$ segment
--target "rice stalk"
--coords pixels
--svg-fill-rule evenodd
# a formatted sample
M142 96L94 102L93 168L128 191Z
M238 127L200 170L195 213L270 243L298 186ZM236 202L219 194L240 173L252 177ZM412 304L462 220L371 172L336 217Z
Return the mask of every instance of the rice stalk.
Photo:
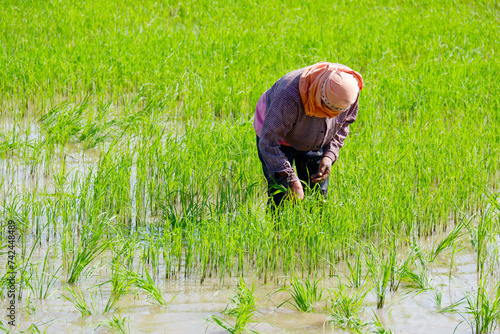
M63 266L59 266L52 274L49 271L49 255L51 246L49 246L46 253L43 263L42 268L39 268L39 264L35 265L31 264L30 267L30 277L33 277L29 286L34 295L38 298L43 299L47 298L56 291L53 291L55 284L60 278L56 276L59 271Z
M236 319L234 325L220 317L213 315L209 321L218 325L233 334L240 334L245 332L254 333L258 333L255 331L247 328L248 324L254 322L252 318L256 310L256 302L257 300L254 295L255 287L253 284L251 291L246 285L246 284L241 277L238 282L238 287L237 294L231 299L230 304L227 305L223 313Z
M62 297L72 303L80 313L82 317L91 316L95 311L95 307L92 294L90 294L91 301L89 306L83 294L80 290L76 290L72 287L66 287L66 291L69 292L70 296L62 295Z
M368 270L374 283L375 292L377 299L377 309L383 308L385 300L385 296L390 283L391 273L395 264L395 256L384 256L383 251L378 249L372 244L365 253L365 259Z
M332 326L341 328L342 329L357 333L362 333L363 328L368 325L360 317L363 308L363 304L366 294L370 291L368 290L365 282L365 285L359 289L354 289L348 292L344 285L340 285L338 289L332 292L333 296L331 296L330 304L327 308L330 314Z
M175 298L175 296L168 302L166 302L161 291L152 278L144 263L143 268L144 276L138 274L130 270L126 270L127 275L133 284L138 288L148 293L150 297L151 297L157 302L161 305L166 306Z
M123 318L119 315L113 315L113 317L111 318L106 318L100 321L98 327L102 326L116 333L122 334L126 334L130 333L130 328L129 317L123 317Z
M83 226L82 236L77 248L74 252L68 268L68 277L67 282L71 284L75 283L80 277L85 268L106 249L107 245L103 240L103 236L105 228L105 224L110 221L106 219L101 219L94 227L88 226Z
M291 298L280 304L278 307L282 306L283 304L288 303L295 307L299 311L308 313L314 311L314 306L316 302L321 300L324 290L323 288L319 286L320 279L316 279L316 277L312 279L307 279L300 280L296 277L292 277L289 286L285 286L276 291L287 291Z
M459 224L457 224L449 234L438 243L434 245L429 255L429 262L434 262L439 254L446 249L451 247L455 247L460 238L464 235L463 229L471 223L462 220Z
M476 293L467 292L465 298L465 313L470 315L470 319L467 320L474 334L485 334L494 333L499 323L500 317L500 283L496 284L493 290L493 294L488 293L487 286L487 280L483 277L480 282L478 289Z

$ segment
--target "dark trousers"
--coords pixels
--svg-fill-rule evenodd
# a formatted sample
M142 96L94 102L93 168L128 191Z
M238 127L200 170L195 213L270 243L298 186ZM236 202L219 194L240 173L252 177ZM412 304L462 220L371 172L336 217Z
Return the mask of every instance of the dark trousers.
M316 184L311 182L310 176L318 173L320 161L323 155L323 150L321 149L317 151L299 151L290 146L282 145L281 144L280 149L293 167L294 162L298 178L308 187L321 193L326 200L328 191L329 177L321 183ZM257 135L257 146L258 154L268 186L268 193L270 197L268 204L270 206L279 206L282 202L286 192L281 190L289 188L285 181L275 179L269 172L265 164L259 148L259 138Z

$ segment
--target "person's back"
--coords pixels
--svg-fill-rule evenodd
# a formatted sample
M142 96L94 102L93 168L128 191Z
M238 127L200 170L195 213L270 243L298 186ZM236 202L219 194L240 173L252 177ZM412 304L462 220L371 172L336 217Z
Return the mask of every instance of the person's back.
M254 126L257 136L257 148L267 182L269 194L272 198L272 204L279 205L285 196L284 192L276 193L276 187L283 186L300 199L305 196L301 182L310 187L317 182L323 196L327 197L328 178L332 165L337 159L345 138L349 131L349 125L357 118L359 91L362 87L362 78L358 73L341 64L319 63L289 73L277 80L273 86L262 95L257 104L254 120ZM297 174L292 167L294 162L297 169Z

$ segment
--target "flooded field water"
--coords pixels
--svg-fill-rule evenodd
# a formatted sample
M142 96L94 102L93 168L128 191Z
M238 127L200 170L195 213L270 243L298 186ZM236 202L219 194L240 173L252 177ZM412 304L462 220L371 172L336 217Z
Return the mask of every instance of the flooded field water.
M40 330L49 333L104 333L110 330L101 325L102 321L116 315L123 319L132 333L226 333L223 329L208 321L213 315L225 318L230 322L234 320L222 313L236 292L237 278L207 278L201 285L199 279L185 278L180 274L173 278L165 279L159 271L153 277L169 306L159 305L143 292L137 291L124 295L110 312L103 312L111 293L109 285L110 269L103 264L112 258L108 250L91 263L83 278L75 284L68 285L63 276L61 253L57 246L62 240L59 232L50 229L43 231L38 240L33 232L18 242L19 252L26 252L33 248L33 253L26 268L32 288L23 287L21 300L18 304L18 331L33 331L33 323ZM366 295L361 319L367 323L360 331L369 332L375 315L394 333L455 333L459 334L472 333L468 322L470 315L464 313L464 296L468 293L475 293L479 283L475 250L466 238L461 240L456 251L445 250L426 270L429 285L424 289L416 289L403 280L401 287L397 292L387 292L384 309L376 309L376 297L372 291ZM315 312L303 313L293 307L288 292L278 290L288 284L290 277L280 276L274 277L271 283L265 284L250 272L245 278L248 286L254 285L257 302L257 310L252 318L253 322L248 328L263 333L340 333L347 332L331 325L331 316L327 309L330 291L334 291L340 284L348 285L349 269L344 260L334 265L334 277L323 277L319 284L324 290L324 299L315 306ZM17 157L0 160L0 172L3 176L1 197L4 202L14 201L18 194L33 192L51 197L56 187L55 174L64 165L65 186L94 172L99 154L97 150L82 150L79 145L70 145L62 155L55 154L50 162L21 163ZM69 296L68 287L81 291L94 315L82 317L73 303L62 296ZM19 132L26 134L25 143L36 143L43 139L39 127L34 123L30 123ZM129 196L133 200L131 216L135 217L135 198L137 171L134 165L130 173ZM419 239L422 249L431 249L437 240L446 236L445 232L438 232L429 239ZM457 312L440 312L446 307L461 300L462 304L456 308ZM1 129L5 132L12 132L14 127L22 125L4 122ZM489 245L491 252L498 254L498 237L495 242ZM0 257L0 266L2 277L6 266L6 257ZM9 301L4 295L0 309L5 310ZM34 290L46 294L46 298L36 298ZM41 270L46 254L48 259L48 269ZM54 273L52 277L40 278L44 271ZM47 218L38 217L41 227L47 223ZM130 227L134 230L136 218L132 218ZM4 310L0 318L5 326ZM402 247L400 256L409 250ZM363 268L365 281L368 276L367 271ZM499 280L493 274L488 280ZM499 263L489 263L491 269ZM151 211L145 215L151 219Z
M207 321L213 315L224 317L222 312L236 292L237 280L228 278L222 282L217 279L208 279L202 285L198 280L182 279L167 280L157 279L165 300L171 301L168 306L158 305L143 293L133 293L120 299L114 311L104 315L100 314L110 294L109 288L98 286L109 279L109 272L102 267L102 258L93 264L89 275L75 286L87 296L93 295L92 307L98 315L82 317L73 304L61 296L69 294L64 289L67 284L58 280L49 289L50 296L44 299L35 299L28 290L24 290L19 312L20 330L25 330L32 324L49 333L105 333L109 331L98 325L102 319L118 314L127 321L132 333L226 333L222 329ZM467 322L468 314L438 312L443 308L462 299L466 292L474 292L479 283L476 268L476 258L469 246L454 254L453 266L450 273L450 255L448 251L429 269L428 276L432 289L419 291L405 286L404 281L398 292L388 294L385 308L376 310L376 297L370 293L366 296L362 319L371 322L375 314L395 333L458 333L471 333L471 329ZM346 333L329 323L330 317L324 301L317 304L313 313L301 313L288 303L276 307L291 298L287 292L277 290L286 282L286 277L276 277L273 283L264 284L248 276L246 280L248 287L255 283L255 295L257 299L257 311L249 328L264 333ZM339 262L335 267L336 277L324 277L319 285L328 290L338 287L339 278L344 284L349 274L345 262ZM42 262L49 244L42 242L40 248L36 246L31 263ZM58 268L62 263L56 254L51 254L50 268ZM441 306L437 306L436 293L442 293ZM5 311L8 301L4 298L1 303L1 309ZM46 284L34 282L43 290L48 288ZM1 258L0 266L5 268L5 261ZM492 276L491 280L499 279Z

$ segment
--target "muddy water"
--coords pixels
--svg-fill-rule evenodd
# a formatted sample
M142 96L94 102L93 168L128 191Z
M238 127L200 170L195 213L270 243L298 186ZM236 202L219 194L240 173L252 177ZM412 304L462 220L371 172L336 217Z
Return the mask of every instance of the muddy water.
M218 279L208 280L201 286L198 281L178 279L173 281L158 280L165 300L174 300L166 307L158 305L142 292L127 295L120 299L111 314L101 315L110 294L110 284L104 284L109 278L109 273L102 262L98 261L91 265L94 272L75 286L83 292L89 302L89 291L94 297L94 315L83 318L72 303L61 296L68 295L64 281L65 275L61 270L58 274L61 280L56 280L50 296L44 299L37 299L27 288L23 291L22 300L17 303L17 326L13 332L25 331L34 323L42 332L53 333L105 333L110 331L99 323L115 314L127 319L131 333L226 333L221 328L206 321L213 315L222 316L223 311L235 293L236 280L227 279L221 284ZM376 297L371 291L366 297L363 318L367 323L373 321L375 313L395 333L471 333L471 329L464 319L468 319L467 314L439 313L434 290L419 292L403 285L398 292L388 295L384 309L376 311ZM263 285L256 280L257 312L253 318L255 322L248 327L266 333L346 333L342 330L333 328L329 322L330 316L325 309L325 301L318 303L315 313L304 314L296 310L289 304L277 307L290 297L284 292L273 293L281 287L276 284ZM454 255L452 270L450 275L450 252L445 251L439 258L436 265L431 265L430 276L433 284L442 294L442 307L447 306L461 299L466 292L477 291L476 257L469 246ZM26 187L42 189L47 193L54 192L54 180L41 169L19 164L15 159L0 160L0 172L2 176L2 196L20 194ZM79 155L77 150L69 154L65 160L69 180L78 174L84 175L94 163L93 154ZM44 242L41 247L36 248L31 262L36 263L43 260L49 246ZM6 309L9 301L4 295L0 302L0 319L7 328ZM51 273L62 264L60 255L51 251L50 259ZM320 282L325 289L337 288L337 278L325 278ZM27 131L29 140L39 140L40 130L31 124ZM336 267L341 279L345 282L348 271L345 264L341 263ZM0 254L0 276L5 274L6 256ZM421 240L425 249L431 249L433 240ZM133 192L135 182L135 172L133 169L130 183ZM12 125L3 127L4 132L12 131ZM252 284L252 275L246 278L248 286ZM491 248L498 249L499 239ZM33 279L35 289L40 283ZM47 283L41 283L42 289L46 289ZM285 284L282 277L278 283ZM437 235L434 239L444 237ZM42 240L48 239L43 235ZM37 272L41 273L40 266Z
M202 333L206 328L208 333L224 333L214 326L208 326L205 320L212 314L217 314L224 309L228 301L234 293L234 289L220 289L217 285L208 284L202 287L187 282L171 285L166 289L178 294L164 314L152 311L153 307L147 310L142 310L142 315L134 314L129 317L134 327L157 333ZM382 310L376 311L375 295L367 295L364 319L371 322L374 312L387 323L394 333L451 333L456 329L456 333L471 333L466 323L459 324L464 320L459 314L438 313L433 291L416 294L410 289L401 288L399 292L389 296L386 307ZM332 328L328 322L329 314L323 309L324 303L318 303L315 313L306 314L296 311L289 303L277 308L279 304L288 299L288 294L284 292L272 294L280 287L274 284L257 287L256 294L259 300L258 314L254 319L259 322L252 328L267 333L346 333L341 330ZM470 254L464 254L458 256L452 277L448 277L449 268L445 265L433 269L433 282L437 285L443 284L442 306L446 306L462 298L465 291L473 291L477 284L477 276L475 270L475 258ZM336 288L337 279L325 279L321 282L325 288ZM341 277L345 277L345 273L341 272Z
M127 318L132 333L224 333L223 329L206 321L213 315L223 316L222 312L235 293L236 279L227 279L222 284L217 280L208 280L201 286L198 281L191 280L159 281L165 300L173 300L167 307L158 305L142 292L126 295L116 304L115 311L103 316L102 311L109 297L109 284L98 286L108 280L109 273L99 261L93 264L94 272L76 285L85 294L90 291L94 297L95 315L82 318L74 305L61 296L68 293L64 290L65 283L57 281L48 298L41 300L33 297L28 289L23 292L23 300L18 305L17 320L20 325L17 330L25 330L33 323L41 330L46 329L48 333L105 333L109 331L99 324L104 318L119 314L123 318ZM383 310L376 310L376 296L370 292L365 299L365 308L362 317L367 322L372 322L375 314L396 333L471 333L470 327L463 321L467 314L439 313L433 290L417 293L416 289L405 287L404 284L397 293L389 294ZM317 303L315 313L304 314L298 311L290 304L279 305L289 298L287 292L276 292L284 282L284 278L279 278L279 285L273 284L264 285L256 281L256 292L258 311L254 317L255 323L250 325L252 329L266 333L346 333L339 329L332 328L329 322L329 313L324 309L325 301ZM461 299L466 291L475 292L477 287L476 258L469 248L455 254L454 263L450 276L449 260L451 255L446 252L438 259L437 264L431 266L430 275L432 284L442 293L442 306L446 306ZM338 286L338 278L325 278L320 282L324 288L333 289ZM44 257L48 247L44 245L36 250L33 256L33 264ZM342 280L346 280L347 271L345 264L339 263L337 268ZM57 268L61 263L57 254L51 253L51 268ZM0 303L0 309L6 310L8 300L4 298ZM5 311L1 311L0 318L6 326ZM249 287L253 282L249 276L246 280ZM5 269L5 262L3 256L0 265ZM59 274L63 280L64 274Z

